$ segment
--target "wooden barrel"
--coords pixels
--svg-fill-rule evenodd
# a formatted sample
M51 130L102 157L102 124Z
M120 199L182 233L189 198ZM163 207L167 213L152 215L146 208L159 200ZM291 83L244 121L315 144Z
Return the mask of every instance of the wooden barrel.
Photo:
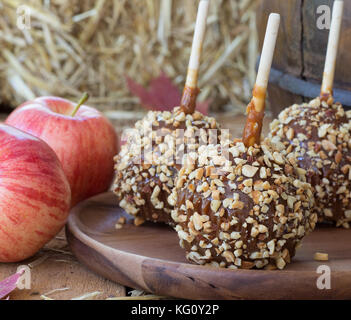
M259 35L260 45L262 46L268 15L272 12L281 13L281 23L268 91L270 108L274 116L286 107L295 103L301 103L319 95L324 66L329 30L320 28L325 25L324 17L328 18L323 6L327 5L332 13L333 0L291 0L287 1L277 0L260 0L257 13L257 27ZM334 93L335 101L341 102L347 110L351 107L351 1L344 1L344 15L342 25L340 43L335 78Z

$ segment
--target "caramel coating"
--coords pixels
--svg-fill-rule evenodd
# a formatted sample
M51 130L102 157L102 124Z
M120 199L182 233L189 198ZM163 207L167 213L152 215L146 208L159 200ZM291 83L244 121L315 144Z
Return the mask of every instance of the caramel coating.
M229 144L227 153L218 144L199 148L198 157L194 163L183 167L180 171L171 197L175 203L175 208L172 212L181 245L186 251L186 259L198 264L232 268L276 268L283 269L294 255L297 247L304 236L314 229L318 216L309 212L314 202L310 184L306 183L304 174L298 171L293 158L288 159L272 148L267 140L260 146L255 145L247 148L241 141Z
M321 101L319 97L307 103L300 105L294 105L282 111L277 119L272 122L270 136L274 144L286 153L294 155L298 160L298 165L306 171L307 181L312 184L316 205L314 209L318 214L320 222L331 221L348 229L351 218L351 111L345 112L342 106L338 103L329 105L326 101Z
M155 222L163 222L172 225L173 221L170 215L173 206L166 200L173 190L175 178L181 166L183 153L198 149L200 143L207 143L207 139L213 139L209 132L211 128L214 134L220 134L219 127L214 118L208 117L198 112L191 114L186 114L178 107L172 112L149 112L145 118L137 122L134 131L128 135L126 144L122 146L120 154L115 157L116 178L114 184L113 189L119 200L119 204L128 213L137 217L138 226L145 220ZM178 129L184 129L184 138L181 133Z

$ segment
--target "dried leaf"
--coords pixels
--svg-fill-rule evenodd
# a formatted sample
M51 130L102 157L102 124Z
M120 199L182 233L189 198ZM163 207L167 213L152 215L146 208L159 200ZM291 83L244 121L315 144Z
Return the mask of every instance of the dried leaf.
M181 98L181 93L176 85L173 84L172 80L168 77L162 72L159 77L152 79L147 89L130 78L126 77L127 84L130 91L133 95L137 96L140 100L141 105L145 108L150 110L165 111L171 111L174 107L179 105ZM206 115L208 114L208 110L210 103L210 101L197 102L197 110L201 112Z
M0 299L2 299L8 296L11 292L17 288L17 283L24 271L23 270L19 272L14 274L0 282Z
M197 106L196 107L197 111L198 111L205 115L208 115L209 109L209 105L210 107L211 101L209 100L204 100L206 101L197 102Z
M136 96L139 97L141 105L146 109L163 111L167 110L171 110L179 104L181 98L181 94L179 90L165 74L161 72L161 75L151 81L148 90L128 77L126 77L128 87L131 93Z

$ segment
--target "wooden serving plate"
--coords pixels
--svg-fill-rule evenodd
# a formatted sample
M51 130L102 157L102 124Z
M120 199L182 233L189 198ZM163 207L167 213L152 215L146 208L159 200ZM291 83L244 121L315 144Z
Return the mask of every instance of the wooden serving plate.
M73 252L80 261L100 275L129 287L137 288L160 295L191 299L351 299L351 230L338 229L329 227L319 228L305 239L292 263L284 270L267 271L263 270L231 270L200 266L187 263L183 250L179 247L177 234L168 226L147 223L136 228L132 223L132 218L117 206L117 201L112 193L105 193L82 202L72 210L66 230L69 243ZM317 273L317 268L322 265L330 266L331 273L331 289L317 289L317 279L322 275ZM314 252L324 252L329 254L329 261L323 262L313 261ZM120 216L126 216L128 223L117 231L115 224Z

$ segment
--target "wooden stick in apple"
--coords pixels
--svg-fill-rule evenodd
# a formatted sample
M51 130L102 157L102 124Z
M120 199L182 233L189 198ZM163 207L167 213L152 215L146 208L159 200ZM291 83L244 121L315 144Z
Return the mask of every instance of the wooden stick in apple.
M267 28L262 51L257 77L253 92L253 97L247 108L247 119L243 134L243 142L247 147L256 144L260 144L260 140L264 115L266 92L273 58L280 21L280 14L272 13L269 17Z
M270 136L280 146L286 146L286 153L291 153L298 161L298 166L306 172L307 181L312 185L315 198L314 210L318 215L319 222L333 222L338 226L350 228L351 196L351 180L349 176L349 170L345 171L350 166L351 152L351 146L346 142L351 140L351 115L345 111L341 104L333 102L333 86L343 11L343 1L337 0L334 2L331 26L328 43L320 96L307 103L295 104L283 110L277 119L272 121Z
M336 0L333 6L333 10L331 26L330 30L326 57L320 96L322 100L327 101L332 98L333 92L333 86L335 71L336 61L338 50L341 26L342 22L344 2L341 0Z
M199 4L197 17L190 59L188 68L186 81L182 96L181 103L181 109L187 114L191 114L195 111L196 105L196 101L199 90L197 86L199 69L202 50L205 35L207 18L209 6L209 0L201 0Z
M200 131L210 136L209 130L218 130L218 139L222 139L223 135L218 124L214 118L208 117L195 110L198 91L197 84L200 58L204 39L209 4L209 0L200 0L195 27L194 36L186 82L180 106L175 107L172 112L150 111L143 119L136 123L134 133L128 137L128 142L122 146L120 154L115 158L116 177L113 189L119 201L119 205L128 213L135 216L135 224L140 225L145 221L162 222L173 225L171 213L175 203L172 193L178 173L183 163L185 154L192 150L197 150L200 145L200 140L197 134ZM139 141L145 141L141 145Z
M172 215L181 246L185 250L187 259L194 263L216 267L238 269L265 268L269 269L276 268L283 269L295 254L296 248L304 236L313 230L318 217L311 213L313 197L310 184L303 182L303 173L298 174L284 154L280 153L273 141L259 141L265 102L264 100L280 19L279 14L272 14L269 19L255 90L249 108L248 120L244 132L244 142L236 139L223 147L223 143L202 145L193 156L196 160L189 166L184 166L179 172L174 192L176 201ZM299 206L290 205L286 199L299 199ZM273 196L269 199L270 206L266 205L264 193ZM284 248L275 245L283 242ZM287 191L283 196L281 190ZM279 225L278 229L275 220Z

